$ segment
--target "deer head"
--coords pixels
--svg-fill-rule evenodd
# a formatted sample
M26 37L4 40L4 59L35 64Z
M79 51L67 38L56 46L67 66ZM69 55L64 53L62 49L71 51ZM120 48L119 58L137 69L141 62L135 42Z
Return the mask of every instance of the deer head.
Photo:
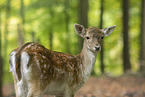
M83 38L84 38L84 42L87 46L88 49L95 53L96 52L98 52L101 48L101 43L104 37L109 36L113 31L116 27L116 25L108 27L104 29L99 29L96 27L91 27L87 29L84 28L84 26L77 24L75 24L74 26L75 28L75 32L76 30L77 34Z

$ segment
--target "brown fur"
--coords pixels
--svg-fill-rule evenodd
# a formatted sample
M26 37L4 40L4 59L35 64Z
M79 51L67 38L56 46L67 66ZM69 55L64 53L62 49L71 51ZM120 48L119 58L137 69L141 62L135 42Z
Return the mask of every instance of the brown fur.
M54 52L47 49L43 46L37 43L33 43L31 42L23 45L16 50L14 51L17 51L16 56L16 71L19 81L21 78L21 73L20 69L21 65L20 63L21 57L21 53L23 52L27 52L30 57L30 62L29 60L28 69L30 64L31 65L33 66L33 71L32 71L35 75L35 72L38 72L38 76L36 73L36 77L32 76L35 80L39 80L36 78L41 78L41 83L44 83L40 86L42 89L46 89L45 88L50 82L55 80L56 81L63 80L60 78L64 78L61 76L66 76L66 72L68 77L69 76L72 77L70 81L69 85L72 86L79 83L83 80L82 75L81 75L83 71L82 72L83 67L80 60L81 60L81 56L80 55L74 56L69 54L57 52ZM40 67L37 66L39 65Z

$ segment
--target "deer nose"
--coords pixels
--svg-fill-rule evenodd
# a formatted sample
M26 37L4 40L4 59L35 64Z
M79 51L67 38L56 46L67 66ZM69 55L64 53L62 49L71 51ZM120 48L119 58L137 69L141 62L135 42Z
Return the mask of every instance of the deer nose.
M101 47L99 46L95 46L96 51L97 50L100 50Z

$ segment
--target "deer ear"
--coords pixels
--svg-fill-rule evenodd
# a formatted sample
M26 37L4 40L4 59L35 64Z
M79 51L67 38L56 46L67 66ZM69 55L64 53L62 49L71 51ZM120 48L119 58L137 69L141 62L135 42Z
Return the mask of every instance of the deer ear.
M74 24L74 26L76 33L80 36L84 38L85 30L84 26L83 26L79 24Z
M116 25L112 26L102 29L103 33L104 31L104 36L109 36L113 31L116 27Z

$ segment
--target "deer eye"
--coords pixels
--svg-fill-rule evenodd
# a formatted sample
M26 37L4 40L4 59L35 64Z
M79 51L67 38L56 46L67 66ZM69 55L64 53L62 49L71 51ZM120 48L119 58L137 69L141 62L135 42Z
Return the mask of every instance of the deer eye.
M90 39L91 38L87 36L86 39Z
M104 37L101 37L102 40Z

